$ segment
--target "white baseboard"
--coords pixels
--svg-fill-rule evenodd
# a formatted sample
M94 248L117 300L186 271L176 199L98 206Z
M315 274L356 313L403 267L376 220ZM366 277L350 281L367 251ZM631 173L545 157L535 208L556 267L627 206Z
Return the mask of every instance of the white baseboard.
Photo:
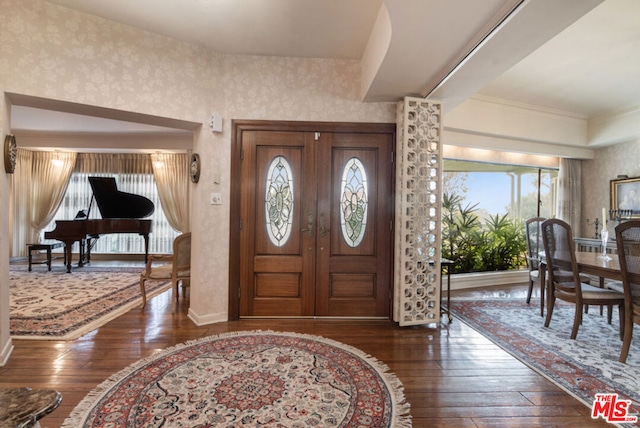
M5 366L14 348L10 336L7 342L0 353L0 367Z
M197 326L201 326L216 323L224 322L228 321L228 314L226 313L198 315L191 307L188 312L188 318L192 320Z
M529 280L529 272L527 268L526 270L508 271L481 272L458 274L451 274L451 290L457 290L475 288L499 285L504 285L522 283L527 283ZM443 288L446 288L447 277L443 274Z

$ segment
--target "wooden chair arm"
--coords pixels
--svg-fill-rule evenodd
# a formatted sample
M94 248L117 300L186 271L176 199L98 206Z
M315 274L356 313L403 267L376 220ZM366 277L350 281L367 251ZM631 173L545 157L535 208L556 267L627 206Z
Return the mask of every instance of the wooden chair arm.
M148 256L145 268L145 274L149 274L151 270L152 266L152 263L165 261L166 262L172 262L173 260L173 255L169 254L150 254Z

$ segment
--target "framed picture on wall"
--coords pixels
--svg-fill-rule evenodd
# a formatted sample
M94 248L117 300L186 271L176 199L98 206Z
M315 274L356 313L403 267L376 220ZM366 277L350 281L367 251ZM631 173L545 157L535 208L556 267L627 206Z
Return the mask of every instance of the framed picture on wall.
M632 178L624 178L611 180L610 200L611 204L611 213L610 217L614 219L623 219L640 218L640 177L634 177Z

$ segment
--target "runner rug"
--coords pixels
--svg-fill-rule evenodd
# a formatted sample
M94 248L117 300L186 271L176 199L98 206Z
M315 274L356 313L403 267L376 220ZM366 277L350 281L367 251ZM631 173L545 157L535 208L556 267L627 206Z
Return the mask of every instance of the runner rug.
M61 426L69 428L88 427L253 427L258 426L281 427L411 427L410 406L405 402L402 384L385 365L351 346L317 336L266 331L246 331L208 337L166 349L119 372L99 386L81 401Z
M142 304L139 282L141 269L102 269L88 268L76 269L70 274L60 271L28 272L20 267L10 267L10 332L13 339L32 339L69 340L77 338L101 326L131 309ZM170 282L151 281L147 283L147 297L149 298L169 288Z
M588 314L584 315L576 340L570 340L575 306L557 302L549 328L544 328L544 318L540 316L539 304L505 300L481 301L461 300L451 302L451 310L454 315L505 350L591 408L597 393L618 393L620 399L631 400L629 411L637 415L640 409L640 329L634 328L634 337L626 364L618 362L622 342L619 338L618 311L614 309L612 325L607 324L606 314L600 315L599 307L591 307Z

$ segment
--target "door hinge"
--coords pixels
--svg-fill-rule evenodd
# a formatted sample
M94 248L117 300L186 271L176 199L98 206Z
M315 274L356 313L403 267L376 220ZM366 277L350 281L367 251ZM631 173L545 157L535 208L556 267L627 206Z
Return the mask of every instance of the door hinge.
M242 218L240 218L239 221L239 230L242 230L243 226Z
M319 141L321 134L320 132L315 132L314 135L314 139L315 141Z
M244 158L244 151L245 150L241 149L240 154L240 160L243 160Z
M391 161L391 163L394 163L395 161L395 152L391 152L391 157L390 155Z

